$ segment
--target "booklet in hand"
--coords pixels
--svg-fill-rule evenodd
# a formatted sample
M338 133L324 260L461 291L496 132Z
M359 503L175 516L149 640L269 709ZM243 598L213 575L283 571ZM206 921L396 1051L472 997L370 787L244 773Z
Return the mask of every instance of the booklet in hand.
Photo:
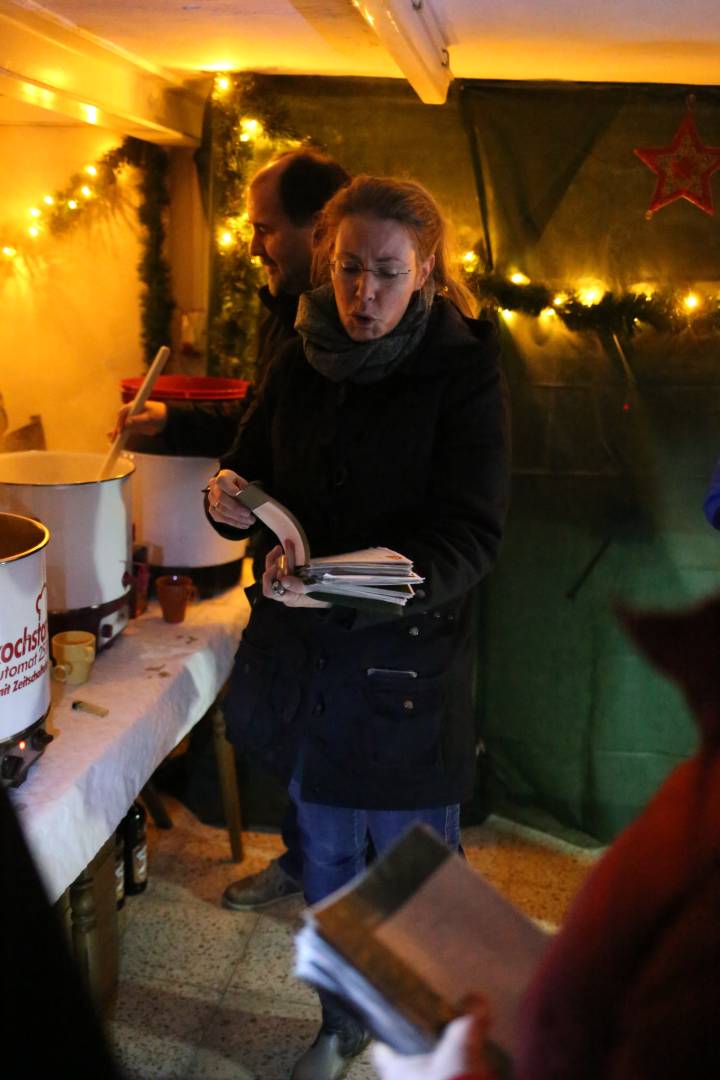
M344 598L355 606L363 606L362 601L370 601L372 606L390 604L403 606L414 594L414 587L425 580L414 571L412 561L399 553L383 547L375 547L328 557L311 558L308 540L301 523L287 508L266 493L260 484L253 482L240 491L237 498L245 506L274 533L283 547L288 539L293 542L296 564L296 573L308 587L308 594L314 598L342 603Z
M544 951L549 936L509 902L429 828L415 824L362 875L307 911L305 925L296 937L295 975L342 998L373 1035L401 1053L416 1054L430 1051L447 1023L467 1010L464 1004L470 996L485 996L492 1019L490 1034L496 1063L512 1057L516 1043L516 1019L519 1002Z

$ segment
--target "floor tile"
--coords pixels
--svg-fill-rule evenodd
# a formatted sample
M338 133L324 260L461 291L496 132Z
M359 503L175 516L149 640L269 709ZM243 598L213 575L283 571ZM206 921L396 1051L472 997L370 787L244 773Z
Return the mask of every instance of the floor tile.
M271 990L279 999L317 1005L317 998L313 989L292 974L294 954L294 934L302 924L303 902L298 898L292 898L277 904L261 915L247 947L235 969L229 987L230 992L258 992Z
M153 980L136 978L121 980L116 1004L108 1024L110 1044L126 1080L183 1080L195 1056L204 1031L216 1009L221 996L219 991Z
M187 1075L187 1080L287 1080L294 1062L314 1038L318 1025L318 1007L299 1002L278 999L272 991L264 993L227 993L204 1033L198 1052Z
M224 991L235 967L241 958L258 917L252 913L232 913L192 898L184 902L142 896L143 906L128 925L124 936L121 960L121 977L131 980L136 976L164 978L178 985L186 983Z
M287 1080L295 1061L311 1044L317 1032L319 1020L318 1007L279 999L272 993L227 993L204 1035L202 1043L187 1075L187 1080ZM372 1068L369 1047L352 1062L346 1074L346 1080L373 1080L377 1076Z

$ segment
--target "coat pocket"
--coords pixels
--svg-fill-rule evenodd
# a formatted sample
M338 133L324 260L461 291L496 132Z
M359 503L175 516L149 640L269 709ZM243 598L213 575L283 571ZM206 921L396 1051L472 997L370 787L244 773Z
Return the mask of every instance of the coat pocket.
M395 773L415 773L436 770L442 763L442 727L445 699L445 690L443 677L426 678L413 676L412 672L392 672L369 675L364 689L369 715L362 727L363 752L374 768L391 770Z
M269 713L275 663L274 655L260 649L241 639L236 655L224 708L229 735L233 740L261 747L270 737Z

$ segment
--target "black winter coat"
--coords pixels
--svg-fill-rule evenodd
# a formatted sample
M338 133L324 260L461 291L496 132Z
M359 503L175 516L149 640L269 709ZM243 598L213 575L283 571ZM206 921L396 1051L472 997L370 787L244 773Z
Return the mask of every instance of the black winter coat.
M264 389L246 416L235 444L220 464L263 486L297 515L305 528L313 556L328 555L380 544L409 555L427 582L396 618L336 605L326 609L290 609L257 593L249 622L239 646L225 709L230 737L286 780L300 759L303 797L309 801L368 809L422 808L462 801L472 793L475 761L472 673L471 590L490 569L497 555L508 498L508 440L506 403L492 325L464 318L448 300L436 299L423 343L400 370L374 384L333 383L308 365L299 341L285 347L269 370ZM227 526L215 526L225 537L243 535ZM267 535L266 550L277 541Z

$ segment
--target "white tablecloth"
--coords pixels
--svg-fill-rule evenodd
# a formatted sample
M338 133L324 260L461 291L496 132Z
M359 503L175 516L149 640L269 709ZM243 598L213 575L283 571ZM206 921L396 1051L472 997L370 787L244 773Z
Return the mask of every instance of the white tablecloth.
M120 637L96 659L90 681L74 688L53 682L52 703L47 726L55 739L31 768L25 783L10 793L30 849L52 902L58 898L106 842L154 770L211 706L231 670L232 660L250 609L240 585L219 596L190 605L183 624L165 624L155 601L141 618L132 621ZM104 718L70 709L72 700L81 699L110 709Z

